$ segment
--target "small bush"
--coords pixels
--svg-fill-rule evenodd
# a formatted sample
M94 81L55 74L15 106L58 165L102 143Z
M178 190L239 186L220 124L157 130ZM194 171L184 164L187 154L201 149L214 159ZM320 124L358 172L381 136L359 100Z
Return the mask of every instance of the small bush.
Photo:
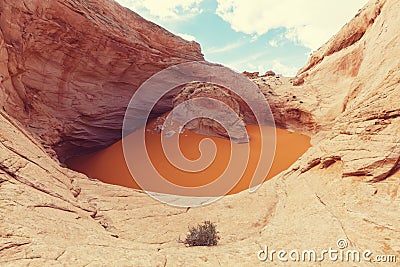
M217 245L218 241L220 238L217 231L216 230L216 225L210 221L206 221L202 224L200 224L196 227L189 227L189 232L186 237L186 239L182 242L186 245L191 246L213 246Z

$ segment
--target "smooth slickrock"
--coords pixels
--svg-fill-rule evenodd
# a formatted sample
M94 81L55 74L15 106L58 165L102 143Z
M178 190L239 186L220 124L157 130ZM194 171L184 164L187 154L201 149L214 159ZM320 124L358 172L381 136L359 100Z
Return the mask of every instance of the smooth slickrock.
M265 183L263 187L253 194L246 192L224 198L216 203L203 208L187 209L174 208L153 200L145 194L134 190L105 184L60 167L26 136L2 115L0 121L1 126L0 167L0 265L10 266L41 265L59 265L78 266L91 265L192 266L239 265L244 262L249 266L257 265L257 251L267 245L271 248L304 249L320 249L335 248L338 238L347 238L354 249L371 249L377 254L396 254L400 253L399 238L399 221L394 219L398 217L400 197L399 183L400 173L392 176L383 182L372 184L364 183L357 179L342 179L338 174L342 172L342 163L336 163L325 169L315 168L307 172L290 170ZM217 247L205 248L187 248L176 240L184 237L188 225L193 225L206 219L216 222L222 240Z
M140 84L155 73L172 65L180 63L203 59L199 45L194 42L188 42L141 17L113 1L102 0L98 1L65 0L49 1L41 1L5 0L0 2L0 60L1 78L0 105L33 133L38 135L43 144L54 149L61 160L70 155L104 147L119 139L121 135L121 126L126 107L131 97Z
M309 63L298 74L295 79L279 78L259 78L255 80L272 106L277 124L300 131L319 132L313 139L315 144L303 168L308 169L313 162L320 160L324 162L333 158L343 162L343 176L367 176L369 180L377 181L386 178L398 166L400 158L400 65L395 59L400 53L400 37L398 33L399 17L392 11L400 9L399 4L395 1L370 1L351 22L345 25L341 31L311 56Z
M146 35L158 28L153 24L142 25L141 30L150 32L142 35L128 27L126 18L139 18L110 1L4 1L0 3L1 12L0 23L1 27L0 58L1 81L0 100L5 109L0 109L0 265L9 266L110 266L260 266L289 265L310 266L316 263L259 263L256 252L266 245L271 249L301 250L337 248L336 241L342 237L349 241L349 249L370 250L375 254L396 255L400 261L400 173L399 169L400 103L400 67L398 59L400 52L400 2L396 0L372 1L332 39L311 57L310 63L297 74L305 83L294 87L292 79L281 77L259 77L254 80L268 100L277 122L282 127L308 133L312 136L313 147L286 171L268 181L255 193L241 192L202 208L184 209L171 207L155 201L142 192L102 183L62 167L50 157L40 143L49 144L67 132L74 144L86 147L85 142L75 143L74 136L83 139L107 135L95 125L105 125L110 129L118 129L116 125L107 124L108 119L123 111L120 107L132 85L137 85L151 72L164 67L175 61L189 60L200 56L197 45L187 43L162 30L148 39L171 37L168 42L158 44L154 54L147 54L149 47L138 45L134 40L144 40ZM217 247L185 247L178 239L183 239L189 226L206 220L216 223L222 239ZM331 262L327 260L319 266L369 266L364 262ZM74 45L88 42L85 50L74 59L65 55L77 55ZM16 18L30 18L41 17L25 24L18 24ZM65 73L79 78L63 78L64 65L72 67ZM55 20L53 15L65 10L64 20ZM72 16L77 29L65 22L67 16ZM54 25L41 35L41 24ZM106 143L117 136L106 130L110 137L98 142ZM107 91L107 81L119 90ZM35 32L34 41L28 42L29 32ZM58 40L59 54L55 54L54 40ZM168 62L158 61L160 53ZM103 118L92 125L93 117ZM84 64L76 60L85 56Z

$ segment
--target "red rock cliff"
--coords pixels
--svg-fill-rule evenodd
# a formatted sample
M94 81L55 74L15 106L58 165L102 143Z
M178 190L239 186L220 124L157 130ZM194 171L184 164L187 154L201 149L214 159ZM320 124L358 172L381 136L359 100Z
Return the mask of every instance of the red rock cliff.
M204 60L199 44L187 41L146 20L129 10L110 0L56 0L52 1L32 0L2 0L0 4L0 67L1 81L0 104L4 110L19 121L32 132L38 135L45 146L49 146L55 150L62 160L68 154L73 154L83 150L104 147L119 138L123 115L131 96L141 83L155 73L174 64L191 61Z

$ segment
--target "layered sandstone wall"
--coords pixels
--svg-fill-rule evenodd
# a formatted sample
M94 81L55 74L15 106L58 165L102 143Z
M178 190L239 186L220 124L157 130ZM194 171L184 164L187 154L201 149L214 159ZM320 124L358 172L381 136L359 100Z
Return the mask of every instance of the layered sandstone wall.
M37 135L44 145L55 150L61 160L68 156L107 146L121 137L121 127L125 110L131 97L140 84L155 73L172 65L185 62L203 60L199 44L187 41L144 19L138 15L113 1L71 0L43 1L5 0L0 2L0 60L1 80L0 105L5 111L23 124L31 132Z
M311 154L304 166L305 170L320 163L327 166L338 160L343 162L344 176L362 176L369 180L378 181L387 177L397 169L400 159L400 64L396 59L400 53L400 37L398 33L400 20L395 11L400 9L400 3L396 1L371 1L330 40L312 55L307 65L299 71L295 79L266 77L254 79L263 91L270 104L274 107L274 113L277 124L300 131L314 133L314 147L309 153Z
M39 142L54 146L66 132L76 137L69 142L84 147L88 135L104 145L102 136L111 135L118 127L106 119L123 115L115 102L124 101L122 96L150 73L176 62L201 58L198 46L175 37L152 48L144 41L147 33L141 36L125 18L143 20L110 1L14 1L4 0L0 2L1 16L0 68L1 72L0 111L0 265L12 266L43 265L77 266L92 265L190 266L241 265L245 262L252 266L260 265L256 253L266 245L271 249L335 249L337 240L345 238L351 250L370 250L376 255L400 255L400 193L398 164L399 156L399 100L400 66L397 58L400 53L399 17L400 3L396 0L370 1L356 18L314 55L318 59L300 72L298 79L304 79L304 84L282 77L260 77L255 80L268 100L280 126L307 132L312 136L313 147L286 171L267 182L254 194L246 192L224 198L212 205L194 209L179 209L157 202L142 192L105 184L62 167L49 156ZM216 222L221 238L219 246L209 248L188 248L176 241L186 233L188 225L194 225L205 220ZM160 30L151 40L172 36L153 24L146 23L141 30ZM343 45L338 45L360 27L363 34ZM159 55L168 60L148 65L149 59L142 56L159 59ZM367 263L339 262L340 266L366 265ZM47 17L61 11L73 18L70 22L66 16ZM42 23L54 31L40 31ZM69 66L67 76L63 78L64 66ZM107 91L107 82L113 84L113 91ZM91 49L94 44L103 45L98 49ZM79 63L82 57L88 64ZM80 38L69 39L74 34ZM327 260L322 265L332 264ZM340 47L332 50L326 47Z

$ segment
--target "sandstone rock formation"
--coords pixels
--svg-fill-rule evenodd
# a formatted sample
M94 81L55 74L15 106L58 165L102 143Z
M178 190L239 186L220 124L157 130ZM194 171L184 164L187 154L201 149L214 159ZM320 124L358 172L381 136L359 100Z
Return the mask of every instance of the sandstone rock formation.
M44 145L54 149L61 160L70 155L107 146L121 137L121 126L126 107L131 97L140 84L155 73L172 65L185 62L203 60L198 43L185 41L112 1L103 0L97 1L64 0L54 1L44 1L6 0L0 2L0 45L1 79L0 104L6 112L18 120L32 133L36 134Z
M265 74L260 76L260 73L258 72L250 72L244 71L243 74L244 75L251 79L254 79L259 77L263 77L276 76L276 73L274 71L270 70L265 73Z
M79 266L89 265L146 266L232 266L239 265L258 266L257 251L267 245L271 249L315 249L320 251L335 246L338 239L345 238L349 243L349 249L370 250L375 254L397 255L400 261L400 179L399 164L400 108L399 97L400 67L397 57L400 53L399 15L400 3L395 0L370 1L363 10L324 46L311 57L310 63L297 74L305 80L303 85L293 86L288 77L261 77L254 79L268 100L279 126L308 133L312 136L313 147L288 170L267 182L255 193L244 192L227 197L209 206L192 209L175 208L155 201L142 192L105 184L62 167L49 156L41 143L52 145L62 140L84 149L93 145L83 141L96 137L102 145L116 138L119 126L110 124L109 118L122 115L121 107L132 85L136 86L151 73L172 63L201 58L197 44L189 44L109 1L4 1L0 3L1 17L0 68L1 72L0 113L0 265L11 266L42 265ZM222 239L217 247L187 248L176 240L185 234L188 226L206 220L215 221ZM366 266L365 262L347 262L333 263L327 260L320 266ZM138 20L145 23L140 27L146 34L133 30ZM160 40L152 49L145 40ZM158 33L147 39L146 35L158 28ZM79 63L79 57L84 57L87 64ZM60 11L66 12L67 16L57 17ZM260 264L281 265L277 261ZM103 118L93 123L93 117ZM105 130L97 125L108 125ZM66 23L68 15L74 18ZM304 266L315 265L307 261ZM60 138L68 133L68 139Z
M276 73L274 71L270 70L268 71L263 75L268 77L269 76L276 76Z
M230 133L229 134L223 126L214 120L210 119L212 116L196 119L191 121L185 125L185 128L196 132L210 135L214 135L227 138L231 138L232 140L240 143L248 141L248 137L241 129L240 125L244 123L249 124L255 124L256 120L250 108L243 99L226 88L216 84L208 83L196 83L191 83L185 86L173 100L174 107L175 107L189 100L204 97L214 99L220 101L228 106L236 113L237 117L232 117L226 110L222 109L216 110L215 107L210 107L210 113L216 112L223 113L221 116L224 120L224 126L230 129ZM186 109L200 109L195 105L189 105ZM237 118L241 118L241 120L237 120Z
M310 130L319 134L314 137L314 144L319 143L314 148L315 153L309 161L311 165L319 161L332 163L332 159L341 160L344 165L344 176L366 176L375 181L384 179L396 169L400 160L400 87L400 65L393 58L400 53L400 38L396 24L397 19L392 11L399 7L394 1L371 1L361 10L359 14L328 42L311 56L310 62L298 73L295 81L302 80L300 83L285 79L259 79L255 80L275 108L275 118L280 125L290 125L298 130Z
M243 74L244 75L251 79L259 77L259 72L250 72L244 71Z

